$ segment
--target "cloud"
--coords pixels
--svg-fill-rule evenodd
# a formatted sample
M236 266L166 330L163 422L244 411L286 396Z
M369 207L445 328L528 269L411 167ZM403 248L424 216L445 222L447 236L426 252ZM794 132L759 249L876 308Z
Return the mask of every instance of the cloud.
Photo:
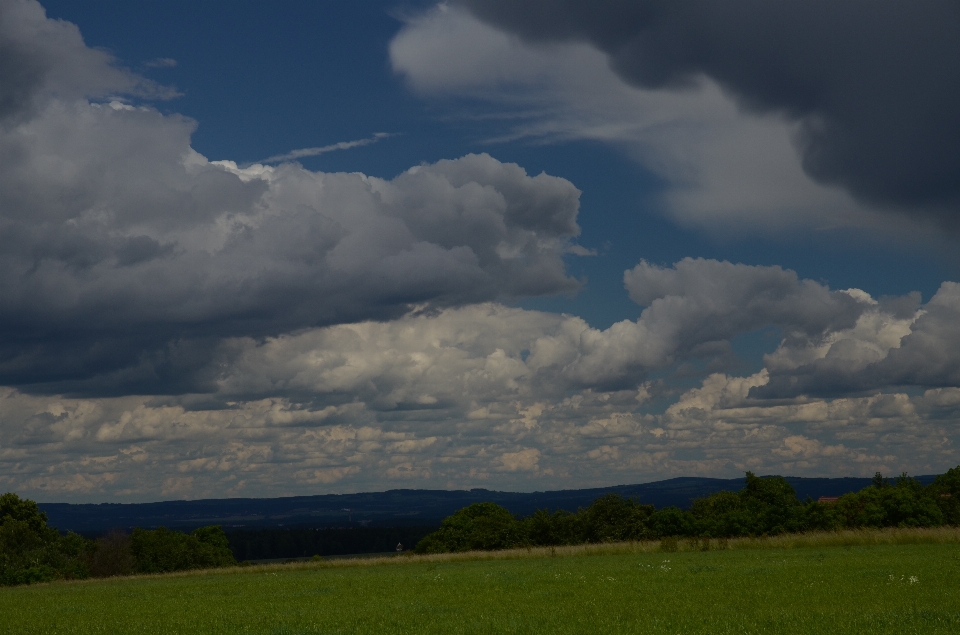
M151 68L172 68L177 66L177 60L170 58L161 58L163 57L150 60L144 63L144 67Z
M536 349L556 333L588 328L579 319L488 304L400 318L393 321L330 326L264 339L237 338L222 344L234 349L234 362L222 369L215 394L168 397L128 396L90 399L32 395L8 388L0 391L0 486L55 501L69 491L74 500L149 500L164 496L267 495L381 489L398 478L415 487L491 487L514 489L598 486L687 475L735 476L744 470L805 475L871 475L874 471L932 473L954 465L960 388L771 400L758 399L750 393L770 381L767 369L748 377L716 372L680 390L655 380L616 390L543 380L561 376L535 361Z
M371 138L336 143L320 147L305 148L292 151L288 153L276 155L262 160L258 163L265 164L285 162L307 157L317 156L325 153L369 145L394 135L390 133L379 132L374 134Z
M585 2L581 0L540 0L518 4L501 0L463 0L457 3L487 22L532 42L584 41L606 53L611 67L625 82L646 89L675 89L694 85L705 75L733 93L746 111L780 114L798 123L796 139L806 173L821 183L842 185L859 199L875 205L925 212L952 222L960 196L960 147L957 143L960 127L954 114L960 107L960 98L953 88L960 79L960 43L955 36L960 20L960 10L949 0L931 0L906 6L895 3L865 4L858 2L719 2L708 0L680 4L656 0L641 2Z
M574 316L523 310L503 304L504 299L573 291L581 284L567 274L563 259L577 252L579 191L571 182L478 154L416 166L392 178L309 171L278 156L279 165L211 161L191 149L192 119L161 113L141 100L164 93L84 45L75 26L47 20L35 2L0 2L0 48L17 61L0 68L0 370L0 487L45 500L123 500L375 490L399 478L409 487L577 488L686 475L734 476L745 469L810 475L933 472L952 466L960 392L958 337L960 287L949 282L925 305L918 295L875 299L858 289L834 290L784 269L692 258L662 267L642 261L623 276L640 316L601 330ZM626 130L634 151L675 180L669 197L700 191L703 203L676 203L677 214L703 220L723 174L718 152L745 131L760 130L758 147L791 150L782 120L742 114L709 78L688 95L627 86L607 69L605 56L586 44L529 45L450 7L408 24L393 44L393 61L419 91L443 91L453 77L462 95L500 85L498 97L535 111L518 134L616 139ZM769 327L783 334L759 373L738 377L733 339ZM659 143L713 121L724 143ZM712 218L758 215L767 202L733 197ZM674 160L689 148L712 149L708 160ZM562 95L569 107L550 114L546 95ZM479 55L436 55L459 43ZM815 185L801 207L812 208L825 189ZM786 183L813 183L797 170ZM560 90L569 76L576 78L573 94ZM639 103L650 117L632 119Z
M842 291L834 291L814 281L800 280L794 272L777 267L751 266L713 260L685 258L668 269L643 262L624 273L625 287L634 301L645 307L637 321L622 321L603 331L591 328L562 330L559 335L544 339L531 350L532 363L560 369L560 375L579 386L618 388L642 381L650 371L663 369L684 360L722 358L731 354L729 340L737 335L772 326L780 327L793 342L818 341L828 333L853 325L868 306L858 295Z
M788 398L800 395L829 395L871 392L897 387L918 387L929 388L960 386L960 333L957 326L960 321L960 284L946 281L928 303L920 305L919 294L878 302L860 317L855 327L832 332L818 342L785 342L765 361L772 374L769 384L755 390L757 398Z
M580 283L567 275L563 258L574 252L580 192L569 181L544 174L530 176L520 167L482 154L417 166L391 179L311 172L285 159L375 142L385 135L272 157L281 165L239 167L231 161L210 161L190 148L193 120L122 99L112 93L144 97L145 80L117 67L108 55L85 47L75 25L46 19L36 2L3 2L0 47L12 52L0 103L0 193L0 382L41 391L83 394L170 393L210 390L214 375L201 373L221 337L261 336L327 324L396 317L411 311L430 311L482 301L576 291Z
M530 43L483 23L460 7L443 5L409 20L390 44L391 63L412 89L426 97L461 97L457 112L474 110L489 124L492 110L500 119L502 133L488 141L528 140L547 143L575 139L590 139L610 144L633 157L665 185L659 199L663 210L681 223L724 233L781 230L791 227L881 226L890 221L873 213L838 186L819 184L804 172L794 144L798 125L778 113L747 112L713 79L702 74L681 91L628 85L609 66L606 55L588 43L571 41Z
M32 0L7 0L0 4L0 126L15 125L30 116L52 99L74 99L88 97L101 97L116 93L132 94L155 98L168 98L174 96L174 92L118 67L108 53L86 47L76 26L67 22L47 19L40 4Z
M5 179L13 187L5 190L2 292L0 322L6 326L0 374L8 384L56 381L59 375L87 377L126 368L146 378L178 356L177 350L201 354L204 339L240 334L261 335L321 324L396 317L412 310L426 310L493 299L573 291L580 285L565 274L564 257L579 229L576 223L579 192L569 182L542 174L531 178L519 167L481 154L414 168L389 181L356 174L320 174L292 165L240 169L229 163L212 164L177 143L172 131L186 139L190 124L149 111L128 111L82 104L67 112L89 121L96 134L88 138L52 140L61 147L76 141L76 156L63 151L55 162L38 152L16 162ZM151 151L130 153L130 137L143 141ZM73 347L76 356L57 363L54 358ZM194 342L189 348L163 342L174 339ZM87 155L97 164L84 173ZM108 348L95 343L106 337L113 342ZM83 154L96 143L100 154ZM113 145L100 136L112 132Z

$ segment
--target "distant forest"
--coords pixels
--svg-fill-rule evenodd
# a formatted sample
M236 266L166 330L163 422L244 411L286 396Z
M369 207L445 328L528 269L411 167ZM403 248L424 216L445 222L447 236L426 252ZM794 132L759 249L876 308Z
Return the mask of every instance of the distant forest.
M427 526L389 527L321 528L266 528L229 530L226 534L232 553L238 561L255 560L301 558L315 555L330 556L372 553L394 552L399 544L405 549L411 549L426 536L439 528L436 524Z

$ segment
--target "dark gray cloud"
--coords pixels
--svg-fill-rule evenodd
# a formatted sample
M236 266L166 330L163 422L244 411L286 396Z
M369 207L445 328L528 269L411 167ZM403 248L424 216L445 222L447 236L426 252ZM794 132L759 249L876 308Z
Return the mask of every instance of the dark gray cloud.
M581 40L591 43L609 56L611 66L626 82L646 88L681 88L706 74L734 93L746 109L781 113L800 122L797 142L806 172L822 183L840 184L862 200L884 207L905 208L952 219L960 202L960 94L960 5L950 0L923 0L911 3L855 0L787 0L773 3L760 0L695 0L690 2L611 0L460 0L479 18L531 41Z

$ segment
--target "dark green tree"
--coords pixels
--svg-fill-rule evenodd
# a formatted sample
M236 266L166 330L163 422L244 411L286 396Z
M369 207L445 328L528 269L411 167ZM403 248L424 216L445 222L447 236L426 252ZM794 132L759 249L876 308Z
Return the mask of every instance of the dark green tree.
M562 510L558 510L551 514L548 510L538 509L535 513L521 521L521 533L533 546L554 546L574 544L580 544L582 540L582 531L578 515Z
M191 535L161 527L155 530L146 530L136 527L131 536L131 548L135 562L135 571L142 573L156 573L195 569L223 567L236 564L225 534L220 526L198 528Z
M7 493L0 496L0 585L26 584L64 578L85 578L88 573L83 557L89 546L88 541L73 533L61 536L59 532L47 525L47 515L41 512L33 500L19 498L15 493Z
M608 493L598 498L588 507L578 512L581 529L581 542L593 543L638 540L651 537L646 523L656 510L653 505L643 505L634 500L628 499L616 493Z
M779 476L761 478L747 471L745 488L739 494L746 508L750 511L752 526L749 533L756 535L772 535L803 530L803 506L796 496L795 490L785 479Z
M935 495L935 487L927 488L904 473L892 485L887 481L880 487L869 487L854 493L846 494L840 497L836 505L836 512L841 521L841 526L848 528L915 527L934 527L944 524L944 514Z
M693 527L693 520L689 513L682 510L674 506L670 506L658 510L651 515L647 521L648 528L652 537L661 538L665 537L686 536L691 535Z
M522 546L527 543L520 524L507 509L494 503L486 502L473 504L458 511L443 521L439 530L427 536L418 543L415 549L417 553L459 552L477 550L496 550Z
M960 466L949 469L946 473L939 475L929 489L932 496L940 508L945 523L955 526L960 526Z

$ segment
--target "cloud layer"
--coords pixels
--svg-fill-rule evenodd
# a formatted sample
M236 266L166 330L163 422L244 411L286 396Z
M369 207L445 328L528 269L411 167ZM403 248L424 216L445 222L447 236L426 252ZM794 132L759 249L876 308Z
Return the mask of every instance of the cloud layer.
M675 279L694 271L724 270L726 263L690 261L662 271L642 264L640 274L662 279L644 292L654 299L638 320L598 331L574 317L482 304L394 320L323 327L265 339L235 338L221 342L219 353L232 361L218 373L214 394L172 397L50 398L5 389L0 402L0 485L49 497L145 499L180 496L289 494L316 491L352 491L397 486L525 488L581 487L694 474L733 475L744 469L805 475L936 472L955 462L960 387L919 387L820 396L807 394L769 399L754 394L805 354L807 365L831 357L836 349L868 351L848 357L862 370L907 348L909 338L922 331L908 307L877 303L861 292L833 292L774 268L744 267L742 276L780 290L788 302L821 299L821 307L794 318L774 309L769 320L789 332L761 372L743 377L729 372L710 373L686 389L682 377L642 378L671 360L717 358L717 345L758 324L747 317L756 307L736 307L737 293L712 288L719 278L704 280L701 290L684 289ZM713 347L656 341L671 332L662 324L682 322L697 313L725 325L698 337ZM933 300L918 311L923 317L933 312Z
M508 307L511 299L575 291L581 283L568 275L563 259L577 252L579 191L572 182L479 154L419 165L387 180L361 174L312 172L295 163L241 165L200 156L189 144L196 122L150 107L150 99L173 96L85 46L75 26L47 19L35 1L0 0L0 488L47 500L121 500L373 490L394 486L528 489L595 486L684 475L732 476L743 470L819 475L940 471L954 464L960 389L960 285L946 281L934 297L874 298L859 289L837 290L782 268L687 258L668 266L642 261L624 273L624 290L637 305L637 317L599 330L576 316ZM815 110L789 109L767 93L756 96L695 55L685 67L682 37L657 76L628 65L636 22L623 18L624 32L606 33L612 2L575 29L560 16L531 31L525 13L481 13L534 39L582 37L592 42L529 46L456 8L437 8L406 25L391 46L392 61L418 91L478 93L498 85L498 98L536 111L520 134L622 139L673 179L675 212L687 218L761 218L774 202L798 193L820 220L841 209L849 220L862 212L841 191L818 186L799 170L783 118L745 116L719 87L727 84L756 109L785 112L807 127ZM723 197L723 151L747 137L782 159L770 198ZM871 189L869 165L860 173L830 173L857 195L898 204L939 205L950 198L949 187L925 202ZM779 334L758 371L743 372L737 341L761 331ZM705 74L692 102L659 88ZM723 133L707 144L681 142L705 120ZM607 69L599 47L615 58L617 71L643 88L627 86ZM827 110L825 136L844 124L843 110ZM670 7L648 19L654 33L680 33L663 26ZM691 147L706 151L690 164L675 158ZM443 53L470 46L478 57ZM561 96L552 115L543 96Z

